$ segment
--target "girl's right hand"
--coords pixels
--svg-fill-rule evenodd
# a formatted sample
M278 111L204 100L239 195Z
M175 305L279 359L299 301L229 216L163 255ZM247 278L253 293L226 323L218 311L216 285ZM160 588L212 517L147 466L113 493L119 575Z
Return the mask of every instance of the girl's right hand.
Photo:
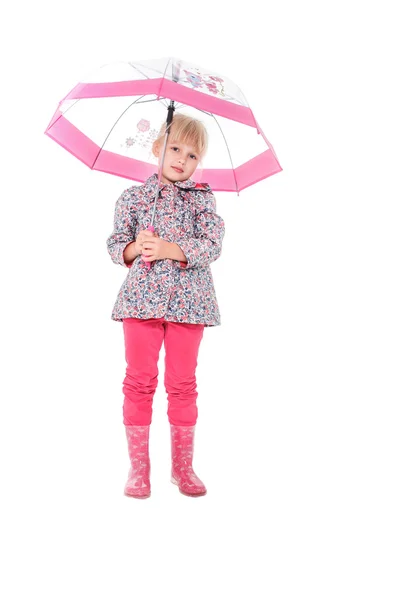
M135 250L138 254L142 255L143 249L143 243L145 242L146 238L156 236L157 238L157 234L156 234L150 230L143 230L138 233L137 239L135 241Z

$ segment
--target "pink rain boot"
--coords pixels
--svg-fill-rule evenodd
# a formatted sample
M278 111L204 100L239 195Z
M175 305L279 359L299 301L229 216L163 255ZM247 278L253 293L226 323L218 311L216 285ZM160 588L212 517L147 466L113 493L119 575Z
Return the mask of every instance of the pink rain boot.
M148 498L150 495L150 471L149 448L149 432L150 426L125 426L128 444L128 448L131 465L127 482L123 493L127 496L138 498Z
M172 462L171 482L177 485L181 493L190 496L201 496L205 495L207 490L202 482L195 474L192 467L195 426L177 426L171 424L171 440Z

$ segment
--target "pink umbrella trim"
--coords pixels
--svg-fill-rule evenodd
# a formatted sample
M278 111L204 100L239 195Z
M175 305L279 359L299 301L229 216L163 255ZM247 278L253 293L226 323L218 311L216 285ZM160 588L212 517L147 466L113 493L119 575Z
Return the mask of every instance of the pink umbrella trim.
M198 90L189 88L163 78L155 79L100 83L79 83L63 100L127 96L136 96L152 94L182 103L249 126L257 128L257 123L250 108L223 99L208 95Z
M61 112L57 110L44 133L93 170L96 170L144 183L156 170L156 165L108 151L102 149L65 118ZM271 148L234 169L207 169L201 170L194 174L193 180L207 182L214 191L238 192L253 184L283 170Z

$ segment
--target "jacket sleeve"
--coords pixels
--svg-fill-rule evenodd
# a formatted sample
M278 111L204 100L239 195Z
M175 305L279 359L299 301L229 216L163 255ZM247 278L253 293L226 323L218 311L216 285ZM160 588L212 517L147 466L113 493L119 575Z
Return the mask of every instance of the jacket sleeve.
M127 245L135 239L134 236L136 220L132 208L132 197L129 190L125 190L118 199L116 203L114 215L114 229L112 233L107 239L107 248L113 262L120 265L125 266L130 268L133 263L128 264L124 262L123 253Z
M225 225L223 220L216 212L216 201L212 192L202 192L195 215L194 232L195 238L182 238L175 240L187 258L187 263L179 260L178 267L183 269L196 268L204 268L214 261L220 256L222 249L222 243L225 232Z

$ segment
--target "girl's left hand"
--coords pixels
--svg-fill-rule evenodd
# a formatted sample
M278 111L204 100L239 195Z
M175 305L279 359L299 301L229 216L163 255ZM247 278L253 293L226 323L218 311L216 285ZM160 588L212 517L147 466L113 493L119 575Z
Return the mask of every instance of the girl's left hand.
M157 233L147 235L143 243L142 259L147 262L151 262L157 260L161 260L167 258L169 242L159 237Z

